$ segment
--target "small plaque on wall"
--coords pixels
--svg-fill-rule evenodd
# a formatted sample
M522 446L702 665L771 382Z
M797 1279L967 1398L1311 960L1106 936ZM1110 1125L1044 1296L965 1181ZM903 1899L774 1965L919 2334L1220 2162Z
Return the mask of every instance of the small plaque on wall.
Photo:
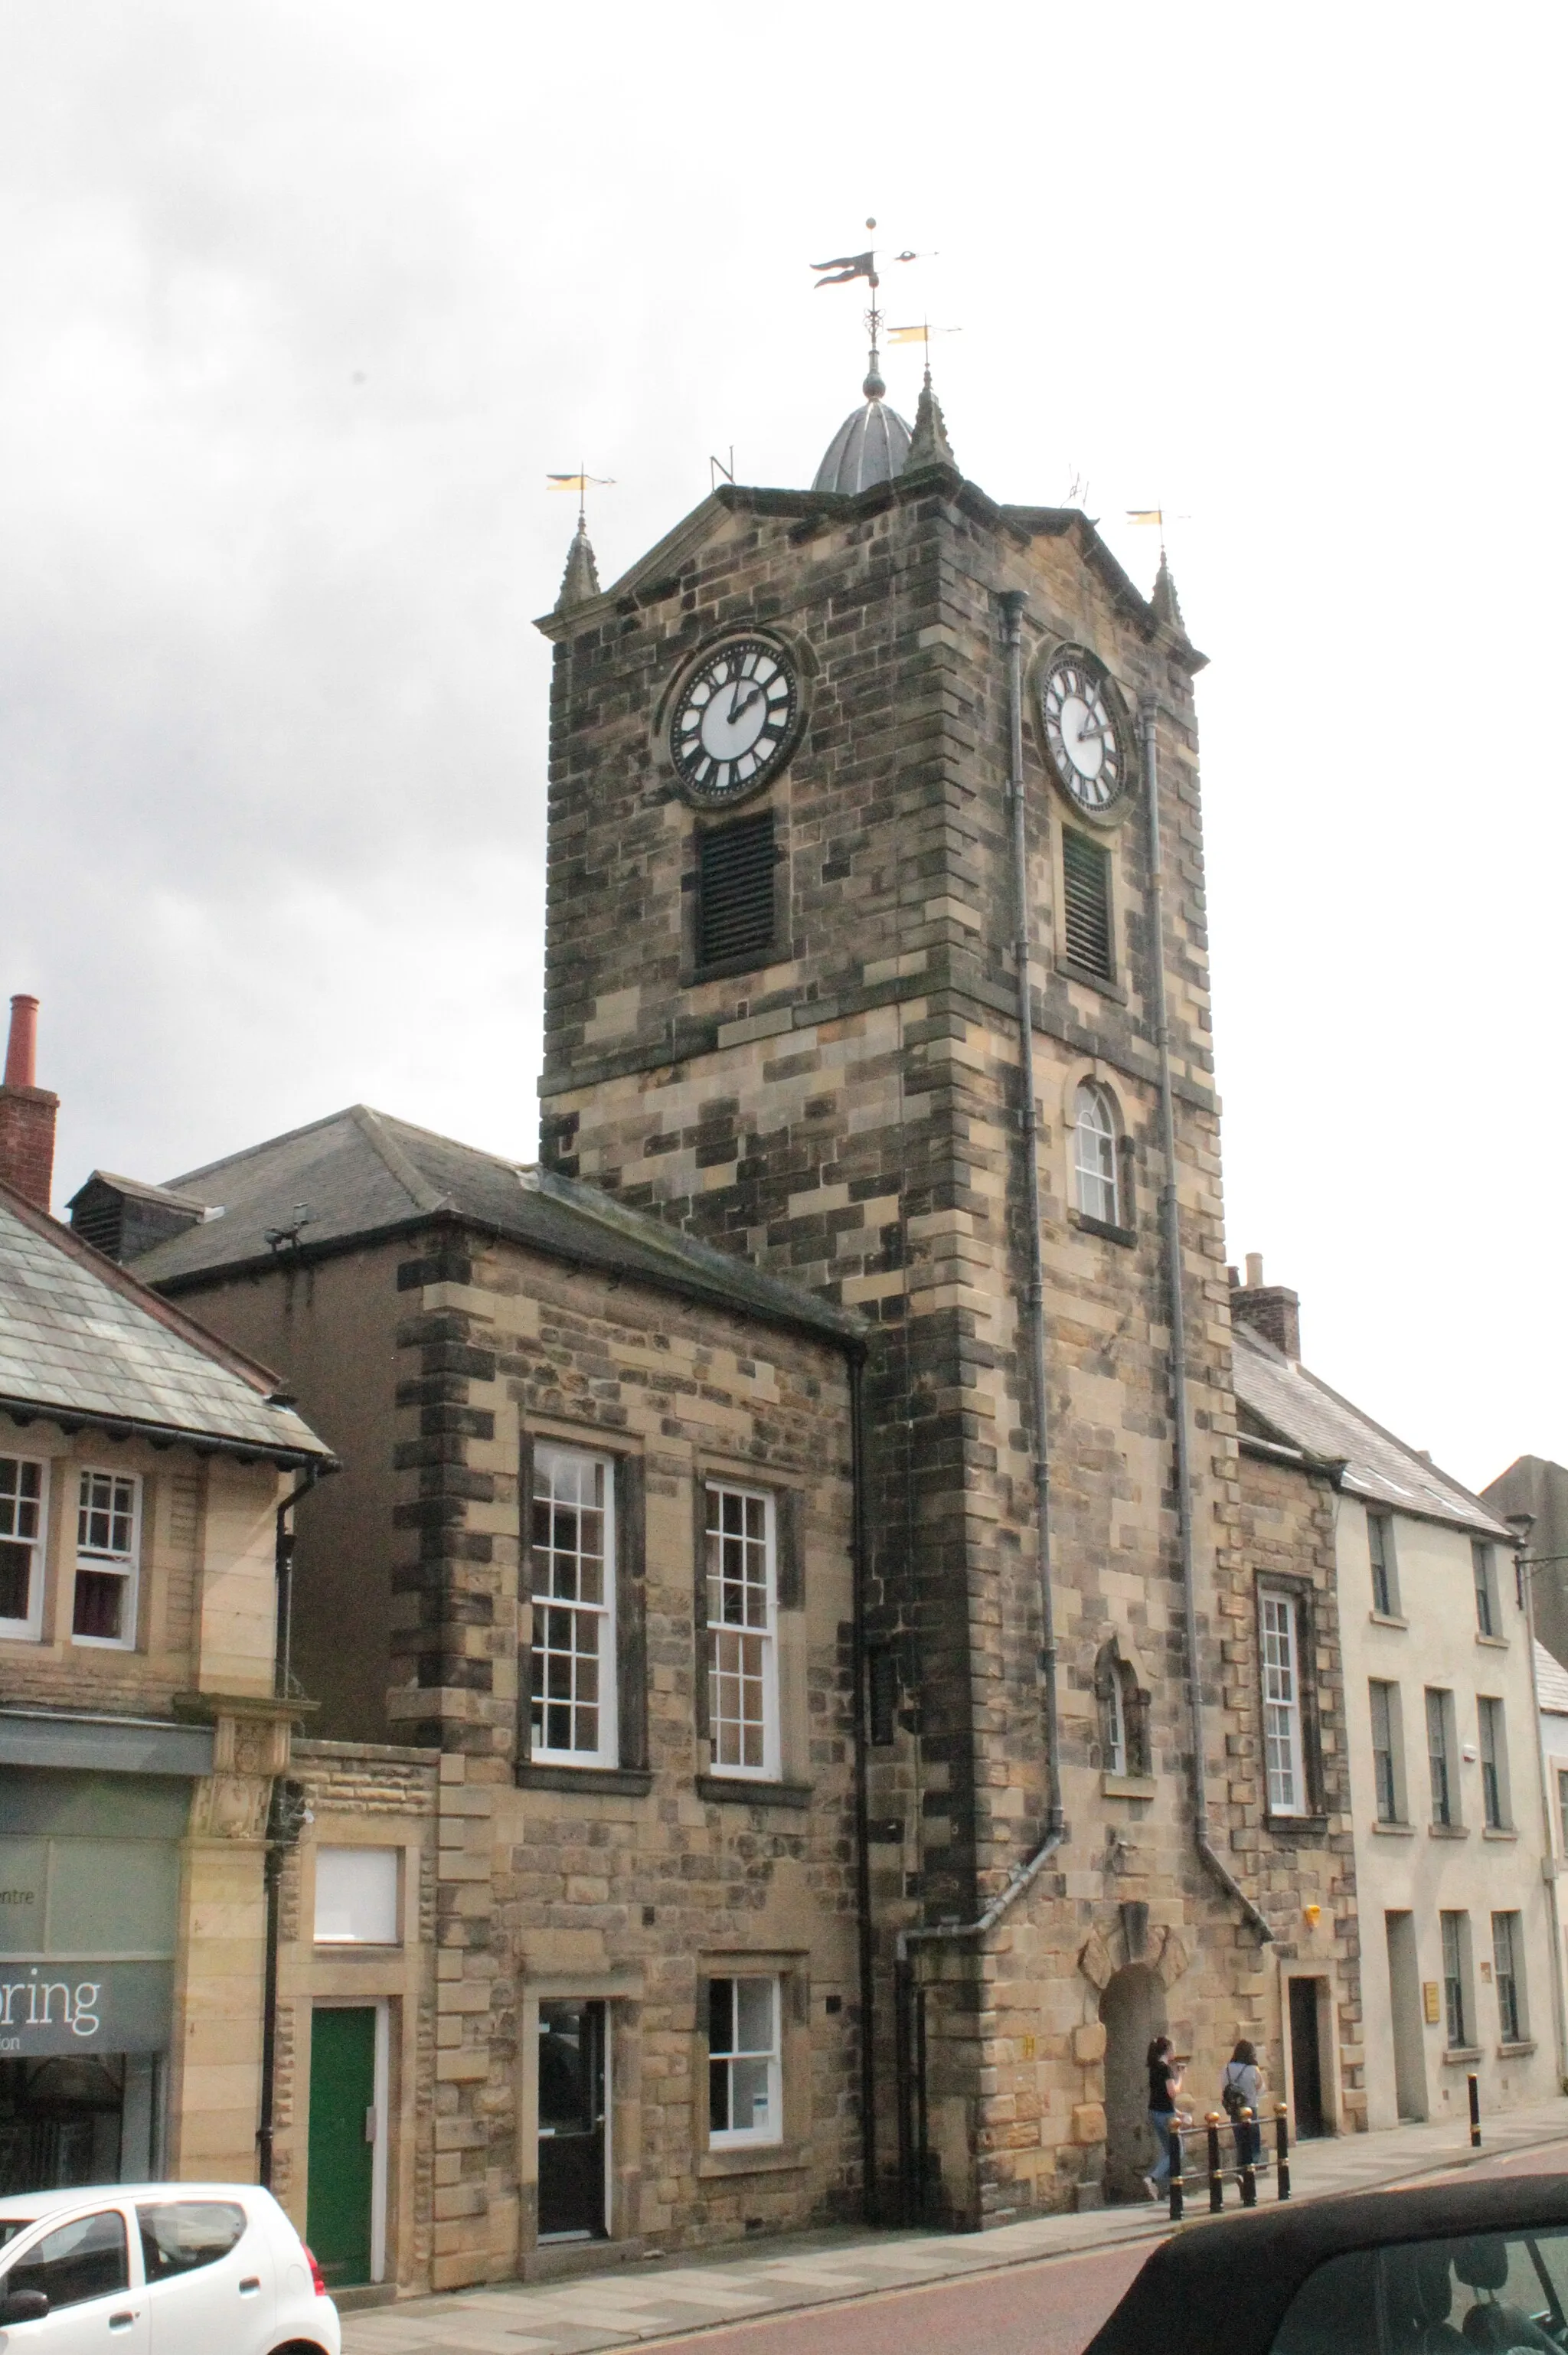
M1438 2024L1440 2018L1440 1987L1438 1982L1423 1982L1423 2002L1425 2023L1429 2025Z

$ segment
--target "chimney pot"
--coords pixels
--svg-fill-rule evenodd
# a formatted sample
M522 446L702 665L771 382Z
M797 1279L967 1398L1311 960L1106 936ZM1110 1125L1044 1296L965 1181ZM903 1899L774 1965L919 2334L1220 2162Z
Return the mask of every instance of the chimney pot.
M11 1018L4 1079L0 1086L0 1179L37 1208L49 1212L59 1097L36 1085L37 1018L39 1000L28 994L17 994L11 998Z
M25 994L16 994L11 998L11 1016L4 1082L6 1087L33 1088L36 1084L36 1066L37 997Z
M1264 1266L1261 1253L1250 1252L1245 1255L1246 1283L1249 1288L1261 1288L1264 1284Z

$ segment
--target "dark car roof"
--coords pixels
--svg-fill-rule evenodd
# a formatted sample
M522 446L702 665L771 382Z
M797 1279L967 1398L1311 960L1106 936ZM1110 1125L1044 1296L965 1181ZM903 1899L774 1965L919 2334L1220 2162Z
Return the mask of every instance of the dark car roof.
M1568 2175L1551 2175L1507 2180L1457 2180L1332 2197L1296 2206L1284 2203L1228 2219L1192 2224L1157 2249L1085 2350L1084 2355L1265 2355L1297 2290L1320 2264L1342 2253L1395 2243L1568 2225Z

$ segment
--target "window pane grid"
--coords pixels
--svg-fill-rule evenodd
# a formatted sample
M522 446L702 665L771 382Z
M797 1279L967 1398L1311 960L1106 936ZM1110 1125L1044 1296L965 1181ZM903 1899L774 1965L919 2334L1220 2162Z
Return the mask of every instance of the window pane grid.
M1499 1756L1499 1703L1494 1699L1482 1698L1477 1702L1480 1759L1485 1824L1488 1829L1501 1828L1504 1823Z
M41 1529L42 1496L42 1465L34 1460L0 1456L0 1621L26 1625L33 1615L34 1582Z
M711 1763L716 1770L766 1775L772 1771L772 1734L774 1713L774 1582L768 1497L756 1492L709 1484L706 1502L706 1573L709 1627L709 1726Z
M781 2137L778 2021L779 2018L777 1979L720 1977L709 1981L709 2134L713 2142L777 2142Z
M1110 1104L1103 1090L1086 1082L1077 1090L1074 1135L1074 1168L1078 1207L1083 1213L1114 1225L1120 1224L1120 1213L1115 1128Z
M541 1445L534 1453L532 1513L533 1640L531 1664L531 1748L534 1753L603 1762L611 1747L613 1570L609 1467L603 1459Z
M1387 1518L1380 1514L1369 1514L1368 1530L1374 1609L1386 1616L1395 1615L1390 1562L1389 1527Z
M1442 1691L1429 1689L1425 1696L1432 1808L1432 1819L1435 1824L1446 1826L1453 1822L1451 1780L1446 1721L1445 1696Z
M72 1637L85 1642L129 1646L133 1638L133 1581L138 1487L136 1476L84 1469L80 1477L77 1551L72 1613Z
M1286 1814L1301 1813L1300 1710L1294 1604L1288 1596L1265 1593L1260 1598L1262 1634L1265 1757L1269 1807L1272 1812Z
M1467 2046L1461 1944L1461 1914L1445 1912L1441 1915L1446 2032L1450 2049L1461 2049Z
M1498 1997L1500 2040L1507 2044L1522 2041L1514 1934L1515 1915L1506 1913L1492 1915L1495 1978Z
M1374 1681L1371 1687L1371 1710L1375 1785L1378 1820L1391 1824L1397 1820L1397 1789L1394 1767L1392 1721L1390 1688L1386 1683Z
M1490 1636L1497 1635L1491 1548L1483 1542L1472 1540L1472 1555L1478 1633Z

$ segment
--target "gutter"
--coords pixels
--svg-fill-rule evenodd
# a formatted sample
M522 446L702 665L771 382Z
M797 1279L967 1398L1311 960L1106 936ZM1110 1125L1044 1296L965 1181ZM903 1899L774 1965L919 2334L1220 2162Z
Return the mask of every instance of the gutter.
M1049 1403L1045 1337L1042 1220L1038 1163L1039 1122L1036 1112L1022 725L1021 629L1026 593L1014 589L1001 594L1008 687L1008 778L1021 1105L1020 1123L1029 1270L1024 1301L1031 1377L1031 1439L1035 1470L1037 1548L1041 1636L1040 1658L1049 1797L1044 1837L1032 1854L1014 1869L1001 1891L975 1921L900 1930L895 1938L895 1963L901 2062L901 2176L904 2222L914 2221L911 2158L918 2153L921 2165L919 2204L923 2205L925 2078L923 2024L912 1951L916 1945L986 1935L1002 1919L1070 1836L1062 1807L1055 1624L1051 1580ZM909 2119L907 2085L913 2093L919 2110L918 2131Z
M1150 699L1140 708L1149 874L1152 993L1159 1079L1161 1136L1165 1172L1161 1193L1161 1219L1170 1329L1170 1383L1179 1513L1179 1561L1187 1658L1191 1751L1194 1844L1202 1865L1240 1908L1263 1945L1272 1945L1275 1934L1265 1916L1247 1895L1210 1843L1205 1780L1205 1750L1192 1522L1192 1489L1187 1387L1187 1365L1174 1111L1163 928L1163 858L1159 815L1157 736L1157 705Z
M306 1449L254 1439L244 1439L177 1425L165 1424L65 1403L0 1394L0 1410L23 1427L35 1421L52 1423L69 1436L87 1428L120 1441L141 1439L156 1447L185 1446L200 1455L227 1455L247 1464L270 1463L281 1470L297 1470L314 1465L325 1469L337 1469L336 1460L325 1450Z

